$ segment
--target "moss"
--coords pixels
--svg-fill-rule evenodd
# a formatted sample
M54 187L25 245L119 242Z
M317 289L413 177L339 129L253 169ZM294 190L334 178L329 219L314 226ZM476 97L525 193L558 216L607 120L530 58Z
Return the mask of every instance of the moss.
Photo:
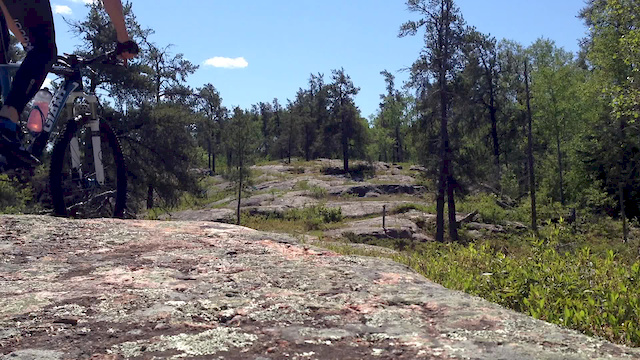
M29 313L31 309L36 308L41 308L50 304L51 303L48 299L40 297L36 295L29 295L17 299L14 297L7 299L0 299L0 314L4 315L11 314Z
M181 334L170 336L161 336L154 341L144 340L119 344L111 348L110 353L121 355L126 358L137 357L142 356L146 353L161 352L172 350L176 350L183 353L174 356L170 359L175 359L182 358L186 356L202 356L213 355L219 352L232 350L234 348L243 348L251 345L259 338L255 335L237 332L235 329L221 327L202 332L197 334Z

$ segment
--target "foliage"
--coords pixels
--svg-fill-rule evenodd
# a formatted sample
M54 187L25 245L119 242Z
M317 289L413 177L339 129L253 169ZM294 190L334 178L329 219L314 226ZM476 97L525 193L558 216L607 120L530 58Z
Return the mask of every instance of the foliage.
M155 193L169 206L175 205L183 191L198 192L197 176L189 170L197 166L200 160L195 151L195 142L189 131L192 113L183 107L175 104L163 104L153 107L144 107L136 111L130 111L119 125L120 132L119 137L124 153L128 161L129 176L132 180L129 184L130 191L133 196L132 205L136 203L135 199L145 199L149 184L153 185Z
M318 186L311 186L309 185L307 180L301 180L303 181L298 181L295 186L295 189L300 190L306 190L309 195L310 196L317 199L322 199L326 198L328 193L326 189Z
M241 220L242 225L265 231L272 231L283 232L293 234L312 232L318 230L323 230L332 225L340 223L343 219L342 213L340 208L328 208L323 204L319 204L297 209L291 209L282 214L257 215L245 214Z
M209 83L198 89L194 105L197 110L198 115L200 115L199 120L195 123L196 137L199 145L207 152L208 167L212 173L216 173L216 155L221 154L222 140L222 134L227 121L227 109L222 106L222 99L215 86Z
M282 218L286 221L301 221L304 223L306 230L319 230L323 228L324 224L340 222L343 218L342 215L341 208L328 208L321 204L320 205L316 205L305 207L301 209L291 209L286 212Z
M241 211L240 210L242 194L251 184L251 173L250 166L254 163L259 145L259 123L248 113L236 107L225 132L227 155L227 162L229 166L225 175L229 179L236 185L238 197L237 202L237 224L240 224Z
M466 245L429 243L420 253L415 253L406 259L409 264L431 279L449 287L471 293L540 319L579 330L587 334L601 336L615 342L636 346L640 345L640 303L636 295L640 289L640 262L622 263L611 249L605 254L595 254L587 245L567 252L563 246L574 240L566 227L561 224L549 227L544 237L530 239L530 246L518 256L508 256L502 252L492 249L487 243Z
M5 174L0 174L0 213L8 214L20 213L26 211L33 198L32 189L28 185L26 186L16 179L10 178Z
M575 234L564 222L544 227L539 237L514 238L510 237L488 239L467 245L455 243L418 243L386 239L366 239L347 234L345 239L357 243L364 243L392 248L402 252L393 256L383 252L363 251L333 243L327 243L322 245L342 253L390 257L413 268L430 279L452 289L461 290L537 318L580 331L589 335L600 336L614 342L631 346L640 346L640 302L637 297L640 287L640 264L634 252L624 251L629 248L598 243L598 238L590 238L588 234L606 229L606 222L594 222L586 235Z
M593 74L589 81L594 91L588 93L590 102L583 103L593 111L588 118L590 123L585 132L585 139L588 145L583 148L585 161L589 166L589 172L601 181L608 194L620 199L618 209L610 209L632 217L640 217L640 209L637 205L639 199L638 165L640 152L635 141L640 133L640 129L636 123L640 113L640 73L638 69L639 56L636 50L640 33L637 0L590 0L581 13L581 17L589 27L589 37L584 41L585 61Z
M411 114L411 109L407 104L413 100L408 94L404 94L395 89L395 76L386 70L380 73L384 76L387 87L387 93L380 95L381 100L379 111L372 121L371 137L373 138L369 152L371 158L379 161L396 163L404 161L408 152L407 145L405 141L409 129L408 125Z

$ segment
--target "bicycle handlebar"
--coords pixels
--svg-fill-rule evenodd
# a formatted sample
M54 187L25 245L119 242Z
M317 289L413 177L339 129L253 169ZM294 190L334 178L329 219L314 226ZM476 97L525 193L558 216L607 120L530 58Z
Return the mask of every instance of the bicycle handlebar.
M106 64L119 65L120 60L117 55L115 50L90 58L83 58L80 56L73 54L66 54L62 56L58 56L57 60L50 71L53 74L65 76L72 75L83 68L86 68L95 63L99 62Z

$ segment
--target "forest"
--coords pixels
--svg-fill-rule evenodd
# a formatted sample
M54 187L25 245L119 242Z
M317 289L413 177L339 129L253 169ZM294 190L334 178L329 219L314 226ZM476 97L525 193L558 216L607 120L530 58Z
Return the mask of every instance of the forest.
M529 45L496 38L466 23L454 0L407 0L407 22L398 25L398 37L417 36L425 40L418 59L407 59L410 81L400 84L389 69L381 69L378 75L387 83L375 115L364 119L354 100L360 90L343 67L325 74L309 68L309 78L300 80L300 89L288 99L266 99L247 108L228 108L214 83L191 88L186 81L198 68L184 54L172 52L172 45L151 42L152 30L137 22L131 2L124 5L131 37L141 46L141 54L124 70L106 66L90 78L88 88L99 93L129 161L130 211L137 215L156 207L167 208L178 206L186 194L202 195L201 169L233 179L248 179L251 164L273 161L282 162L341 159L345 175L359 170L354 161L418 164L425 168L424 180L435 194L437 219L435 234L436 242L453 244L428 266L423 260L406 259L407 263L435 277L443 276L446 261L456 261L464 268L467 257L488 258L486 265L473 270L474 275L454 274L462 284L448 284L477 294L486 291L491 299L536 316L628 344L640 345L640 305L632 300L640 269L638 248L631 248L631 229L640 225L640 145L640 11L636 0L587 0L579 15L588 30L577 54L567 51L544 37ZM520 263L507 258L498 266L495 253L486 246L469 247L455 220L456 207L479 188L501 204L498 211L515 211L531 230L531 246L538 260L520 280L501 278L507 289L475 283L480 273L495 273L496 267L516 272ZM607 223L614 230L600 231L599 244L605 256L595 264L602 264L601 277L621 276L628 282L603 286L617 294L558 302L550 310L551 292L542 295L532 283L534 267L553 259L553 268L576 267L576 279L582 276L579 269L595 261L590 253L580 253L572 264L558 252L546 253L551 238L566 243L578 242L570 227L580 217L584 223ZM46 179L25 185L0 174L0 207L3 212L23 213L38 212L47 205L42 195ZM88 17L70 24L81 41L80 54L94 54L110 50L115 34L102 7L91 4ZM627 272L616 275L612 243L624 252L622 263ZM555 288L555 299L567 298L567 293ZM551 223L568 223L567 227L551 227Z

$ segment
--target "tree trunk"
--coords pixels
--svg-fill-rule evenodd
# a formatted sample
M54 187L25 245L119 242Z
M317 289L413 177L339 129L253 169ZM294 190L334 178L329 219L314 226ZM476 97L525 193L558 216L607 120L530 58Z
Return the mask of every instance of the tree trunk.
M528 60L525 60L525 79L526 99L528 123L528 158L529 180L531 203L531 212L532 230L537 234L537 223L536 200L535 174L534 165L533 146L532 123L532 113L530 103L529 75L528 70Z
M447 185L448 210L449 220L449 229L450 237L452 241L458 241L458 234L457 230L458 224L456 218L455 191L455 182L452 175L449 170Z
M623 229L623 242L627 244L628 238L628 231L626 219L626 216L624 200L624 189L623 182L619 180L619 200L621 209L621 213Z
M564 191L563 182L563 166L562 157L561 146L560 133L557 129L556 133L557 153L558 158L559 174L559 183L560 197L561 203L564 207L565 203Z
M626 243L628 242L628 230L626 218L624 190L626 186L627 175L625 170L623 167L626 163L626 170L629 170L629 162L625 158L625 132L626 122L624 118L621 118L620 121L620 151L620 157L619 172L620 176L619 185L619 198L621 210L622 223L623 227L623 242Z
M211 155L211 162L212 168L211 166L212 174L216 174L216 161L215 152L212 152Z
M306 161L310 161L311 159L311 145L312 139L311 134L311 130L308 125L306 126L305 127L306 131L305 132L305 157Z
M443 151L444 155L443 162L443 177L445 178L448 201L449 225L450 241L455 242L459 241L458 237L455 207L454 186L451 166L452 158L452 151L449 144L448 123L448 89L446 77L447 66L450 61L449 45L450 33L450 3L442 7L443 17L446 20L444 24L444 36L441 40L441 45L443 48L443 57L441 62L440 73L441 117L441 133L443 145Z
M288 164L291 164L291 160L292 142L292 136L290 131L288 138L288 145L287 152L288 160Z
M239 168L239 178L238 195L238 199L236 215L237 215L237 220L236 224L240 226L240 222L241 218L240 219L241 210L240 212L241 206L242 193L243 177L242 160L241 160Z
M209 170L213 173L215 173L215 169L213 168L216 166L212 164L212 159L211 142L211 138L209 135L208 142L208 164Z
M494 99L492 93L490 101L490 108L489 108L491 120L491 135L493 140L494 166L495 164L497 179L496 184L498 189L502 192L501 185L501 177L500 154L499 139L498 135L497 120L497 110L494 104Z
M342 115L341 113L342 127L342 142L343 154L344 170L347 174L349 171L349 150L348 146L349 134L349 127L347 123L347 117L345 114L346 109L344 107L344 103L342 99L340 104L341 108Z
M402 142L400 135L400 126L396 125L395 131L396 141L396 161L399 162L403 162L404 160Z
M151 185L148 185L147 202L147 209L152 209L154 206L154 196L153 198L154 190L153 185L149 184Z
M449 59L449 32L450 28L449 15L450 10L443 1L440 9L442 22L438 31L438 47L441 51L439 62L439 75L438 84L440 95L441 118L440 127L440 151L441 161L437 199L436 240L442 242L444 241L444 199L446 191L448 198L450 241L458 241L457 230L457 225L455 222L455 199L452 195L454 190L451 188L450 163L451 162L448 131L448 100L446 76ZM451 220L453 216L454 221Z
M348 143L348 139L346 134L343 129L342 143L343 151L343 160L344 170L347 174L349 171L349 156Z
M436 241L440 242L444 242L444 212L446 179L444 175L444 161L442 161L441 164L439 179L438 183L437 202L436 232ZM442 153L443 151L441 149L441 157L443 157Z

